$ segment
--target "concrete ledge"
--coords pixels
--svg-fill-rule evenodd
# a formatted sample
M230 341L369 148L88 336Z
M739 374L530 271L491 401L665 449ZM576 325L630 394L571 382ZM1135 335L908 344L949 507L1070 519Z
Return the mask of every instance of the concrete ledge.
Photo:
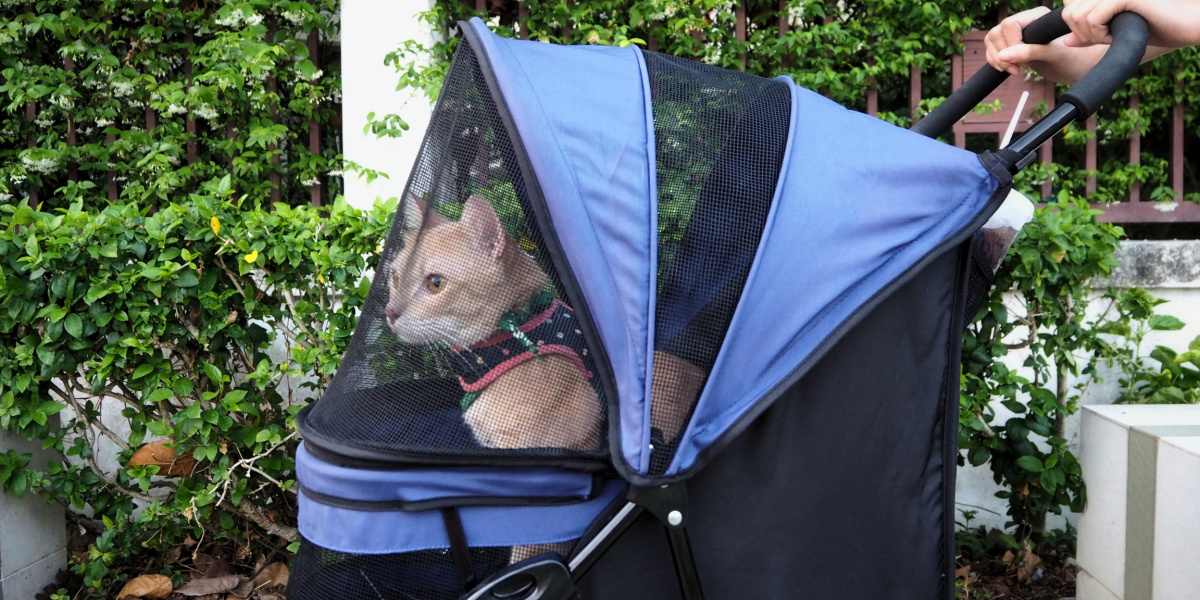
M1079 600L1174 600L1195 599L1200 585L1200 529L1200 406L1158 405L1083 406L1080 460L1088 490L1088 505L1079 518L1077 560L1081 570L1076 589Z
M46 586L52 583L57 572L65 566L67 556L65 514L63 507L32 494L16 497L0 493L0 600L30 600ZM51 457L35 444L15 438L10 434L0 431L0 451L12 450L34 454L33 464L39 468L44 466Z
M1116 256L1118 264L1109 278L1095 281L1092 287L1100 289L1110 287L1177 288L1200 288L1200 241L1178 240L1174 241L1125 241L1121 243Z
M46 556L0 580L0 600L27 600L32 599L48 585L54 582L56 576L66 563L68 551L64 548Z

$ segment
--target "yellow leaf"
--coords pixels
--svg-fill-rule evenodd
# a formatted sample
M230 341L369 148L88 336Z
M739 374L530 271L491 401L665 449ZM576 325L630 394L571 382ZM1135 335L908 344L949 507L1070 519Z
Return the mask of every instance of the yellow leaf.
M258 256L258 250L254 250L244 256L245 262L250 263L254 263Z
M219 235L221 227L218 217L214 215L210 220L210 225L214 235Z

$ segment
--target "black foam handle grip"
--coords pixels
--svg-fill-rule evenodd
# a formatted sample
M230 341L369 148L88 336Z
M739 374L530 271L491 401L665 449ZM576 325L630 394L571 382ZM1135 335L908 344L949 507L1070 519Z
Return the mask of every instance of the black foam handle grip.
M1113 39L1113 43L1097 65L1063 95L1062 99L1076 106L1081 112L1080 119L1085 118L1095 112L1101 104L1111 98L1118 88L1134 75L1145 54L1149 38L1149 27L1144 18L1132 12L1124 12L1115 16L1109 25Z
M1120 86L1134 74L1144 54L1148 39L1148 27L1144 19L1138 15L1126 12L1116 16L1109 25L1114 42L1099 63L1063 96L1063 100L1075 106L1079 112L1079 118L1085 118L1112 95ZM1008 73L985 65L933 111L913 127L914 131L933 138L945 133L960 119L972 110L1007 79ZM1070 32L1059 8L1037 19L1022 30L1022 41L1028 44L1046 44Z

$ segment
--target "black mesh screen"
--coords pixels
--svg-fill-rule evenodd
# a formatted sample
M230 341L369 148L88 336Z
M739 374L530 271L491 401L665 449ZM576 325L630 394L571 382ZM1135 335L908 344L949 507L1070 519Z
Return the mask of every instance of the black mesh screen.
M287 597L291 600L457 600L465 593L472 582L477 583L513 562L548 552L556 552L565 557L573 543L547 544L533 546L473 548L469 550L471 577L467 580L449 548L396 554L357 554L338 552L321 547L306 539L302 539L300 549L291 566Z
M654 449L651 454L650 473L663 474L672 459L680 427L687 421L723 341L759 243L777 181L789 129L790 93L785 83L649 52L645 53L650 84L656 149L659 248L655 359L652 412Z
M381 257L373 285L346 355L327 392L304 417L303 426L310 441L368 450L372 455L421 456L540 455L601 456L605 448L605 403L576 314L551 263L509 135L473 50L465 40L455 55Z

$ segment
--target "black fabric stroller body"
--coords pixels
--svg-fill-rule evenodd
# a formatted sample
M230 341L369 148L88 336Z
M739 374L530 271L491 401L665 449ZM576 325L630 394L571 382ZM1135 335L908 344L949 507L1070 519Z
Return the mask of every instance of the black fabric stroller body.
M1133 73L1146 44L1145 22L1126 13L1112 23L1117 41L1103 62L1047 116L1005 150L975 155L934 140L1005 78L987 68L910 132L844 109L784 78L765 79L629 48L557 46L496 38L477 20L461 24L462 37L348 351L330 389L299 418L304 440L297 456L302 546L291 573L290 599L754 598L921 599L953 598L953 526L959 343L971 300L986 293L990 271L972 254L974 236L1007 195L1012 174L1069 121L1088 115ZM1045 43L1067 31L1057 12L1026 29L1027 41Z

